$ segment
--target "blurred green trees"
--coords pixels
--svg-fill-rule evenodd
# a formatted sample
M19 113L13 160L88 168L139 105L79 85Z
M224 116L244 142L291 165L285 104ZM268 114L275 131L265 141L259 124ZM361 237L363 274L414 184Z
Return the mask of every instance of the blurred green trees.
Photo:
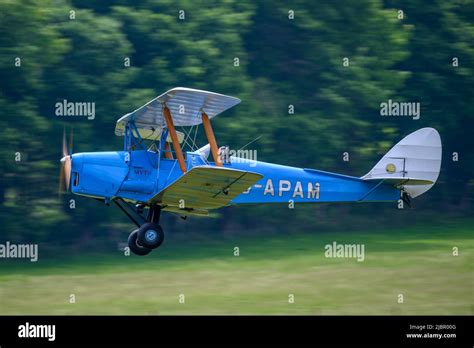
M359 176L365 174L385 151L406 134L424 126L434 126L440 131L444 145L443 170L440 183L424 198L417 201L426 216L434 216L440 208L470 214L472 195L473 60L474 12L472 1L421 3L413 0L397 2L373 0L332 2L295 1L290 5L283 1L253 3L244 1L207 2L150 0L137 3L120 0L104 2L86 1L26 1L0 0L0 176L0 202L1 240L30 240L89 245L99 236L112 240L124 240L128 221L115 209L103 207L99 202L57 193L61 137L63 125L75 128L74 152L120 149L122 141L113 134L116 119L172 87L185 86L234 95L243 100L239 106L214 121L218 142L237 149L260 136L249 148L258 150L259 160L340 172ZM364 224L383 215L392 218L396 207L369 205L365 207L337 207L337 214L324 207L300 207L294 211L281 207L228 208L218 212L215 219L179 221L172 217L165 218L169 229L175 231L211 231L242 229L285 231L308 229L317 216L319 228L341 222L350 227L357 221ZM64 100L96 102L96 119L64 119L54 116L54 103ZM421 119L379 117L380 104L388 99L421 102ZM459 153L459 162L452 162L452 152ZM68 209L72 198L76 199L76 209ZM343 161L343 152L349 153L350 161Z

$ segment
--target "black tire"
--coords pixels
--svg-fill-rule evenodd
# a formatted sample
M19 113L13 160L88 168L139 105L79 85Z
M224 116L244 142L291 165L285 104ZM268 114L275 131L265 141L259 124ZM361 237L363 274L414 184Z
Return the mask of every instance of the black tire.
M152 250L151 248L148 248L141 245L138 241L138 229L130 233L129 237L128 238L128 245L130 249L133 253L137 255L142 256L149 254Z
M138 234L137 236L139 244L147 248L154 249L160 246L164 239L164 233L160 225L153 223L144 223L138 230Z

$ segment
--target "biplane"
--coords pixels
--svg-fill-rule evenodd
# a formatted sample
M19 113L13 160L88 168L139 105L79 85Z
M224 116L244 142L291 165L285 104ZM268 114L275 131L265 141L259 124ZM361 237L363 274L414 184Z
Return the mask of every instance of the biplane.
M222 152L225 147L218 147L211 124L211 119L241 102L238 98L196 89L184 88L173 88L134 111L123 116L116 123L115 134L123 138L123 150L108 152L71 153L63 134L63 145L62 170L67 189L74 194L98 199L109 205L113 202L137 227L129 234L128 245L131 251L138 255L146 255L161 245L164 239L164 232L159 223L161 214L167 212L177 214L185 219L191 215L206 216L210 210L233 205L247 204L349 202L392 202L401 199L409 205L411 198L417 197L431 188L437 180L441 164L442 145L438 132L432 128L422 128L410 134L398 143L364 176L357 177L313 169L293 167L257 161L247 161L233 157L223 159ZM202 126L207 139L207 144L199 148L194 144L189 151L183 151L184 146L192 135L185 130Z

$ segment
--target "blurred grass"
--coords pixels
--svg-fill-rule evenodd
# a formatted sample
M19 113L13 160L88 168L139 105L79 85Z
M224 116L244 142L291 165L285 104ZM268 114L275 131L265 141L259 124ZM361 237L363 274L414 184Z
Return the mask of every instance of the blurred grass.
M114 254L89 255L42 259L35 264L25 260L0 263L0 314L329 314L446 314L473 314L473 260L474 246L472 221L462 221L457 223L417 226L394 230L389 228L365 233L322 233L261 237L236 236L211 240L206 237L184 241L169 237L163 246L146 257L125 256L119 250ZM358 262L354 259L332 259L324 257L324 246L333 242L342 243L365 243L365 262ZM76 304L69 304L69 294L76 294ZM289 304L287 298L290 293L295 295L295 304ZM404 294L404 304L397 304L397 295ZM459 247L459 257L452 256L453 246ZM178 303L179 294L185 294L185 304ZM233 255L235 245L240 248L240 256Z

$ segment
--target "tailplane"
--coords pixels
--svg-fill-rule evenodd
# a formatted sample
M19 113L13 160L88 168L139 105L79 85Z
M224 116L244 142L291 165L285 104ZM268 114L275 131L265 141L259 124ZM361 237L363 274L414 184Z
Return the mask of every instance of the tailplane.
M439 175L441 163L442 151L442 146L439 133L433 128L422 128L410 134L404 138L388 151L386 155L365 175L360 179L367 180L383 180L388 183L392 183L412 198L419 196L429 190L435 183Z

